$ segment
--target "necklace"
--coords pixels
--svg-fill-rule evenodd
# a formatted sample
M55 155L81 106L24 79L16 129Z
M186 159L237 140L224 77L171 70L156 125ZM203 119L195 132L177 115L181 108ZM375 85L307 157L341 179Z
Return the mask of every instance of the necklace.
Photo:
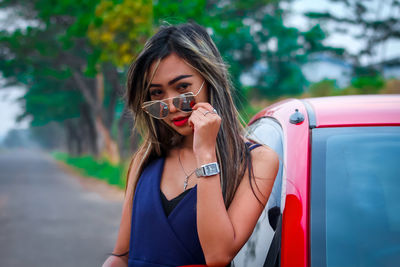
M184 168L180 158L180 151L179 149L178 155L178 159L181 167L186 177L185 178L183 186L184 191L186 191L188 185L188 181L190 177L195 171L194 169L190 174L187 174Z

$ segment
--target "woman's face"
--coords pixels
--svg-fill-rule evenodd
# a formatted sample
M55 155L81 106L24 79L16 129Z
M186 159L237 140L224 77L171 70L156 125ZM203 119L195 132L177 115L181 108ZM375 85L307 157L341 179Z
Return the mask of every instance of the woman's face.
M195 95L198 94L195 98L196 103L208 101L208 90L205 82L199 93L198 92L204 81L201 75L191 67L182 59L174 53L173 53L162 60L161 60L156 71L149 87L149 91L151 100L159 100L168 99L163 102L168 103L169 110L169 114L164 118L162 120L181 135L187 136L192 134L192 130L188 123L188 118L190 117L191 113L180 111L172 104L172 98L184 93L191 92ZM150 69L150 73L153 73L156 63L153 63Z

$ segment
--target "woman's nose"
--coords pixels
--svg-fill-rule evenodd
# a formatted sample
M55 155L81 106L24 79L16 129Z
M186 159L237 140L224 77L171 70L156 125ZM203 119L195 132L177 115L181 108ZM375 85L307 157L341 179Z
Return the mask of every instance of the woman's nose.
M178 111L178 110L174 104L173 102L174 102L173 98L172 98L167 101L169 101L168 104L170 113L174 113Z

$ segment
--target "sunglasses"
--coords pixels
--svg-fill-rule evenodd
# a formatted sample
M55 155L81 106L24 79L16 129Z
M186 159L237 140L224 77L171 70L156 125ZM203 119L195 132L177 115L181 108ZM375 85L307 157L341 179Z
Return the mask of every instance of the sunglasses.
M172 99L172 104L179 110L183 112L191 112L192 108L195 104L195 98L200 92L203 87L205 81L204 80L201 86L196 94L191 93L193 92L188 92L175 97L168 98L160 100L147 101L142 104L142 109L151 116L157 119L162 119L168 116L169 112L169 105L165 101Z

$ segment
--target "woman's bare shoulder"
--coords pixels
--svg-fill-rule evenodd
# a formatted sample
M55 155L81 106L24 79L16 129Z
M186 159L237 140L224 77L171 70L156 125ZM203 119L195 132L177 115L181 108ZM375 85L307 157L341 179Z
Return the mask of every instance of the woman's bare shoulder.
M279 159L278 155L274 150L267 146L261 145L251 149L251 162L252 160L251 168L246 170L246 171L236 194L239 196L247 195L247 200L243 200L247 203L251 199L257 202L261 201L264 206L268 199L269 195L271 191L277 174L279 169ZM252 179L247 179L248 176ZM253 198L255 194L256 198ZM249 170L251 172L249 175Z
M279 157L277 153L271 148L265 145L261 145L251 150L252 162L253 169L255 178L274 179L278 171L279 167Z

